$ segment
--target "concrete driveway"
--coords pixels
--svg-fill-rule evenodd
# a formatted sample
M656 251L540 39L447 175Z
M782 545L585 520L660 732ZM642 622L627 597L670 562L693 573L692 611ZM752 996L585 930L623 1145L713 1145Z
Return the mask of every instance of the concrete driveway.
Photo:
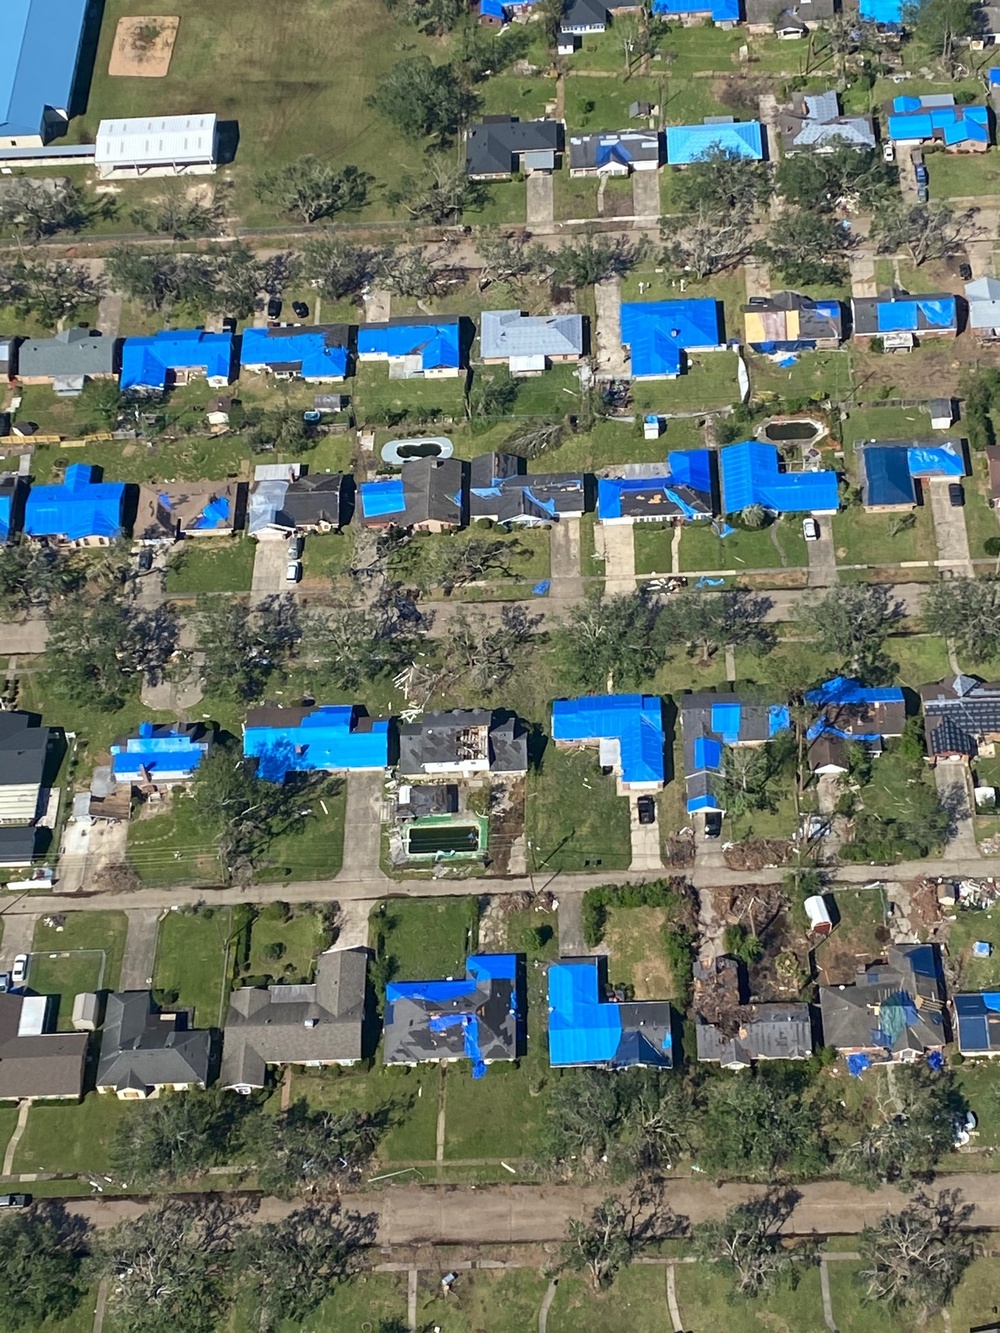
M636 218L649 221L659 218L661 210L660 195L660 171L638 171L633 173L632 181L633 189L633 211Z
M975 833L969 768L963 763L938 760L934 770L935 781L941 803L953 814L955 829L945 848L945 855L951 857L971 858L980 855Z
M386 878L379 866L381 846L381 825L383 800L384 776L381 770L375 773L350 773L347 778L347 801L343 861L342 868L338 877L349 880Z
M939 560L945 567L945 574L951 573L956 576L972 577L974 572L972 567L966 526L964 506L951 506L948 495L949 480L944 478L932 478L924 482L925 492L929 496Z
M635 570L633 529L631 525L601 525L596 528L598 550L602 541L605 558L605 590L610 595L633 592L635 588Z
M296 585L286 582L286 574L288 563L288 543L286 538L277 536L258 539L254 562L251 591L251 603L261 600L266 597L293 591Z
M551 230L554 216L554 185L552 173L532 172L527 177L527 227L533 230Z
M556 592L565 597L582 598L584 590L580 567L581 537L579 519L561 519L550 528L550 576Z
M630 814L630 829L632 858L630 871L657 871L663 869L658 823L644 825L639 822L637 802L638 796L629 794Z
M596 317L596 358L598 371L606 376L622 377L629 375L629 368L621 341L621 326L620 315L621 295L620 280L616 277L596 284L594 289Z
M127 934L121 970L120 990L146 989L152 981L159 922L162 914L158 908L127 911Z
M818 540L806 543L809 569L808 582L810 587L827 587L838 583L835 545L833 539L832 518L817 519L820 535Z
M17 915L6 913L2 915L3 935L0 957L2 961L2 970L9 972L17 955L21 953L31 954L34 931L39 916L35 914Z
M56 887L60 893L74 893L86 888L91 890L95 878L104 867L125 861L128 826L127 822L113 822L78 820L70 820L65 827L58 861Z

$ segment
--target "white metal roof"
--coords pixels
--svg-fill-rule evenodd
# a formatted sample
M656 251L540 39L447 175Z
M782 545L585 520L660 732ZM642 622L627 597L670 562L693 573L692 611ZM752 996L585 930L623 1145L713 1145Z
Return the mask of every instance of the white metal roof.
M99 124L95 148L95 163L114 165L170 163L196 163L214 160L217 118L214 114L104 120Z

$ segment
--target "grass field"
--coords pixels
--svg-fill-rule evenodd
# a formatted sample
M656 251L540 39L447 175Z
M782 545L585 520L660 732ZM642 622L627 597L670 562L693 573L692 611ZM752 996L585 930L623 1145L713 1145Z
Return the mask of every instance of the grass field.
M120 1100L112 1094L100 1094L89 1092L81 1103L50 1104L39 1102L32 1106L25 1132L15 1153L14 1168L15 1172L107 1172L108 1154L117 1124L124 1116L144 1113L142 1106Z
M66 915L63 931L56 931L40 920L36 923L28 981L31 989L37 993L55 996L58 1031L72 1030L72 1006L77 993L99 989L111 991L118 987L127 930L127 918L123 912L71 912Z
M221 1027L224 1022L230 975L228 951L232 926L232 914L229 908L209 908L190 913L169 912L160 924L153 974L153 988L177 995L176 1006L193 1009L193 1025L202 1028Z
M431 979L465 975L465 959L476 946L476 900L471 897L425 899L393 899L374 908L370 920L370 938L373 943L378 933L384 937L386 954L395 960L393 977L402 980Z
M614 777L602 777L595 750L565 751L550 744L546 749L540 770L529 774L526 810L530 861L535 871L578 870L627 870L631 860L628 800L617 795Z
M167 568L166 591L172 594L196 594L206 592L241 592L250 590L256 544L247 537L231 538L215 538L182 542L173 551Z
M309 981L313 975L316 956L323 942L318 917L312 912L297 911L287 923L271 919L259 913L252 927L249 972L252 976L284 974L289 982ZM264 951L268 945L281 942L285 951L280 961L275 961L265 957ZM286 971L291 966L294 972Z
M882 513L866 513L860 506L852 505L842 510L832 518L820 521L832 522L838 564L894 565L904 561L936 558L936 547L930 505L917 506L912 512L915 520L912 527L897 532L893 527L893 515Z
M439 1082L439 1069L433 1065L411 1069L405 1066L386 1068L378 1057L372 1070L331 1068L324 1070L309 1070L294 1068L291 1077L291 1096L293 1101L303 1097L313 1109L342 1110L348 1108L371 1110L390 1104L396 1109L395 1123L379 1144L379 1157L387 1165L404 1162L433 1162L435 1158Z

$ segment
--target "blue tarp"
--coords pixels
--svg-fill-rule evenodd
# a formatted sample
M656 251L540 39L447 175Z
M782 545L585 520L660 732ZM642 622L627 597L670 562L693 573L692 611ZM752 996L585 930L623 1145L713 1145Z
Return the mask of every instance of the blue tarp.
M532 589L532 594L540 596L545 595L549 592L551 585L550 580L544 580L536 584Z
M695 738L693 749L694 771L705 770L718 771L721 766L723 747L721 742L710 737L699 736Z
M940 1072L944 1067L944 1057L942 1052L934 1050L928 1053L926 1061L929 1068L935 1072Z
M125 493L125 484L99 481L100 469L84 463L68 466L63 484L35 486L29 491L25 509L24 531L29 537L62 536L71 541L97 537L113 540L122 533L122 510Z
M957 308L955 297L924 298L918 297L908 297L900 300L882 301L876 305L878 332L918 332L921 328L946 329L957 327Z
M739 22L741 17L740 0L653 0L653 12L658 14L679 15L693 15L709 13L714 22Z
M478 1080L488 1072L480 1047L477 1009L484 999L481 983L496 980L517 981L517 955L511 954L469 956L466 961L466 978L389 983L386 987L386 1010L384 1018L387 1027L394 1021L393 1007L396 1002L405 999L440 1005L453 1005L468 999L469 1009L433 1015L426 1020L429 1031L441 1034L455 1027L461 1027L464 1055L472 1061L472 1078ZM516 986L511 989L510 1014L518 1014Z
M930 445L910 446L907 451L909 470L913 477L949 476L962 477L966 472L964 458L950 444L944 443L940 445Z
M785 705L771 705L768 710L769 730L769 737L772 738L780 733L789 729L791 724L789 708Z
M479 9L480 16L494 18L500 21L505 21L506 17L503 5L500 0L480 0Z
M865 1071L871 1067L871 1061L867 1054L849 1054L846 1060L848 1071L853 1077L860 1078Z
M805 698L808 703L821 707L828 706L904 702L904 694L900 687L866 687L857 680L837 675L814 689L806 692Z
M550 1063L555 1066L610 1063L619 1048L622 1031L618 1005L604 1001L599 993L597 960L591 965L582 963L550 965L548 977L549 1030L548 1034Z
M812 512L836 512L839 506L837 473L831 472L801 472L783 473L779 471L777 449L772 445L755 441L745 441L720 449L720 463L723 509L726 514L737 513L750 506L758 504L775 513Z
M601 739L619 739L622 776L623 783L650 784L663 782L665 773L664 756L665 741L662 718L662 703L659 697L634 694L630 695L598 695L554 702L552 712L552 738L557 741L595 742Z
M329 345L330 331L322 328L307 328L292 330L249 327L243 332L240 359L241 366L292 366L302 378L330 380L344 378L347 372L348 348L342 345Z
M996 86L1000 85L1000 68L992 67L988 70L988 81L991 86Z
M4 0L2 8L3 36L0 42L0 137L15 139L20 136L36 136L42 133L46 107L68 112L71 108L74 82L89 0Z
M742 704L738 703L713 704L711 708L711 730L721 736L725 744L732 745L738 743L742 713Z
M631 358L630 374L634 377L673 377L681 373L682 353L688 349L714 349L724 345L720 302L709 298L693 298L685 300L622 303L620 310L622 344L630 348Z
M361 325L358 332L358 356L382 356L392 359L419 354L423 370L458 368L460 364L460 344L459 319L455 317L433 323L415 324Z
M689 164L721 152L730 157L760 161L764 157L762 125L756 121L732 123L668 126L666 130L666 154L668 164L675 166Z
M230 378L233 346L231 333L209 333L201 329L161 331L153 335L129 337L122 343L120 385L122 389L134 388L165 389L171 371L205 369L206 379L218 379L228 382Z
M957 1038L960 1051L967 1054L1000 1051L1000 992L957 993L953 998L957 1025Z
M138 778L145 769L154 781L159 778L192 776L209 750L209 740L194 741L190 736L150 722L140 723L138 736L127 738L124 744L115 744L110 747L112 758L112 772L116 778Z
M724 578L712 578L707 576L703 576L696 581L695 588L700 589L706 587L716 587L723 586L725 581Z
M925 107L919 98L897 97L894 102L895 113L888 116L888 138L893 141L930 140L939 136L947 146L968 142L988 144L989 140L988 109L984 106L963 106Z
M394 477L381 481L363 483L359 489L362 517L367 518L380 518L395 514L401 514L406 510L403 483L401 477Z
M902 0L860 0L860 16L877 24L887 26L896 26L900 24L902 19Z
M11 495L9 493L0 495L0 544L6 543L10 535L13 504Z
M370 770L386 767L388 762L388 722L359 717L354 705L328 705L316 707L299 722L292 721L286 726L244 727L244 756L259 758L259 775L269 781L282 782L290 772Z
M227 523L230 517L230 504L228 498L224 496L219 496L209 501L193 524L194 529L213 529Z
M865 503L872 507L913 506L916 502L916 491L910 471L907 448L902 445L866 445L861 450L863 462L865 483L864 491Z
M714 453L708 450L688 450L670 452L667 457L669 479L676 485L686 485L699 492L711 497L713 486Z

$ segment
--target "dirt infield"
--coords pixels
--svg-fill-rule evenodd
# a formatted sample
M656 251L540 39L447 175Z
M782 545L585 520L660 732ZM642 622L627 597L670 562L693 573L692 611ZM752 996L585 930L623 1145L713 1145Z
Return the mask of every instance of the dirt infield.
M168 72L180 21L176 16L144 16L120 18L117 27L108 72L111 77L121 76L155 78L165 77Z

